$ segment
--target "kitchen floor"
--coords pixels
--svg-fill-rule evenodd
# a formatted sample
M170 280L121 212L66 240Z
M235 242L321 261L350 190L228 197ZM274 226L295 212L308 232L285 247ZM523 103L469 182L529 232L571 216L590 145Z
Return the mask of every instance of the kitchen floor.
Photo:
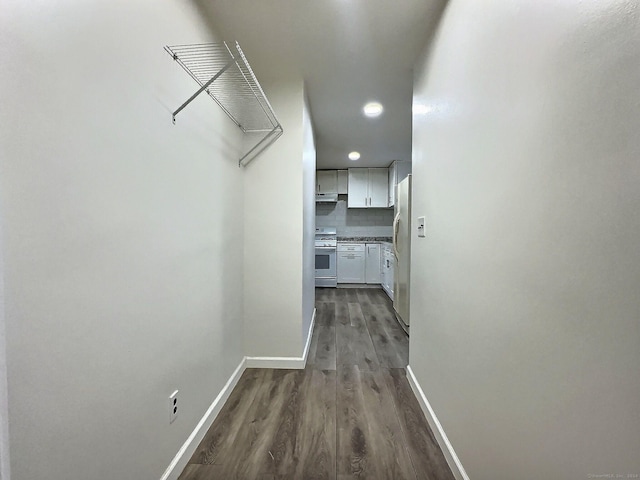
M408 338L395 319L391 302L381 289L328 289L316 289L316 320L306 370L247 369L182 474L179 480L250 479L270 480L291 479L329 479L344 480L348 478L454 480L452 475L406 379L404 367L408 364Z

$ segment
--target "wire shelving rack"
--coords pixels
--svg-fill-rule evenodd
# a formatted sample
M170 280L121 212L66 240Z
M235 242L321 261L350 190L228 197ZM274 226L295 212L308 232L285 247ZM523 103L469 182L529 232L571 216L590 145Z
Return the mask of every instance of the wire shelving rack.
M206 92L223 110L236 125L246 134L250 134L252 138L257 139L239 160L239 166L245 166L280 137L283 133L283 129L246 58L238 43L230 47L225 42L221 43L196 44L167 46L164 48L173 58L201 87L195 93L173 112L172 119L175 124L176 115L201 93Z

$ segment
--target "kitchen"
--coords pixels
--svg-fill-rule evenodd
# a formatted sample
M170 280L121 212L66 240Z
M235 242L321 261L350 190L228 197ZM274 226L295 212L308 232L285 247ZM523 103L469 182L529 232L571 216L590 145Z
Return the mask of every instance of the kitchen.
M315 267L317 288L382 288L394 305L396 317L405 332L409 332L409 227L409 200L411 163L407 161L392 161L387 168L354 168L316 171L316 240Z

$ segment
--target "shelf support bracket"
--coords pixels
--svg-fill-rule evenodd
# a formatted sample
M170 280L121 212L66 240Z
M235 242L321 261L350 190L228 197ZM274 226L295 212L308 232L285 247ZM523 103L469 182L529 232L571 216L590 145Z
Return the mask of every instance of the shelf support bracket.
M175 119L177 114L181 111L199 95L204 91L216 80L229 68L236 62L236 58L232 55L232 59L219 71L197 91L176 110L172 113L172 121L175 125Z
M238 166L241 167L246 166L250 161L274 142L282 135L283 131L282 127L279 124L271 130L252 148L244 155L239 159ZM248 160L244 162L247 158Z

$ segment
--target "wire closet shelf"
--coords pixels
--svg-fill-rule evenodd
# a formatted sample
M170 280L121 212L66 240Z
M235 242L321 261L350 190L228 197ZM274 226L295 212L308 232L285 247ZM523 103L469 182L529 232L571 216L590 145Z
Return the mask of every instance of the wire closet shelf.
M199 84L200 88L173 113L174 124L176 115L201 93L205 91L240 129L254 139L249 149L239 160L239 166L245 166L280 137L283 133L283 129L238 43L231 48L225 42L217 43L166 46L165 49L180 66Z

